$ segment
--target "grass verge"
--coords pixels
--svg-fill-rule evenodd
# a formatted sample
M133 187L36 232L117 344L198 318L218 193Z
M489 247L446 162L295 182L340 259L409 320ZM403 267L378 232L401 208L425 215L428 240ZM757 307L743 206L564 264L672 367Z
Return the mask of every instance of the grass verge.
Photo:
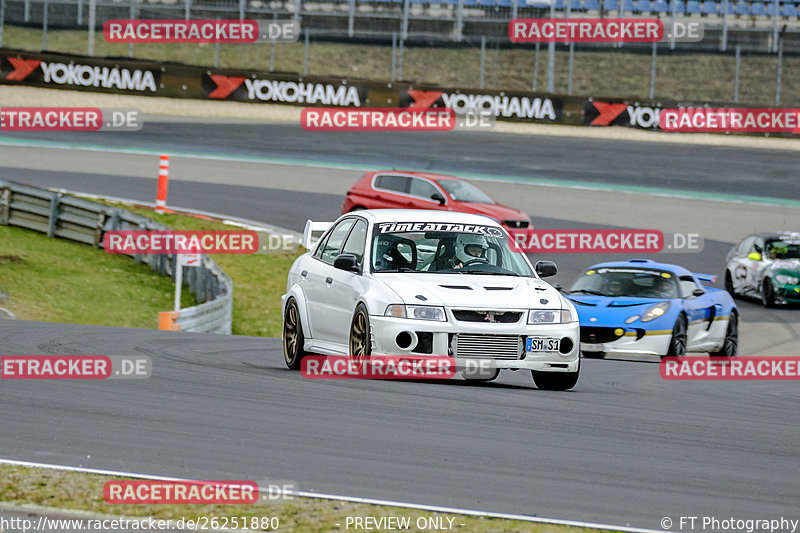
M517 532L540 533L588 533L600 530L493 518L487 518L445 513L438 513L393 507L309 498L297 498L269 504L239 505L108 505L103 498L103 486L108 481L122 478L91 474L5 465L0 465L0 501L18 504L32 504L63 509L83 510L102 514L177 520L204 517L232 518L277 517L279 522L277 530L283 533L307 533L337 531L346 531L347 517L409 517L411 527L402 530L411 532L432 530L416 527L419 518L444 518L443 524L451 523L446 519L452 518L452 531L459 533L506 533Z
M158 276L148 266L134 263L129 257L109 254L82 244L49 238L45 235L24 229L0 226L0 290L8 293L8 299L3 305L22 319L109 326L158 328L158 312L173 309L174 285L170 278ZM284 293L288 270L297 255L232 255L218 254L212 256L234 282L233 334L279 337L281 325L280 296ZM158 215L148 208L125 205L118 206L151 218L168 227L178 230L229 230L233 227L212 220L203 220L180 214ZM195 306L194 296L184 287L182 294L182 307Z
M233 321L232 333L238 335L278 337L281 333L281 317L280 297L285 291L288 272L296 257L306 250L300 249L296 254L278 255L212 254L211 256L233 280L234 286ZM214 220L205 220L181 214L157 214L150 208L138 206L108 203L155 220L159 223L175 230L205 230L210 231L231 230L236 228Z
M86 245L49 237L38 232L14 227L0 226L0 290L8 293L8 298L3 305L23 320L31 320L144 328L158 328L158 311L171 310L174 300L174 285L170 278L158 276L147 265L137 264L126 256L112 255ZM194 296L188 291L182 291L182 306L196 305Z

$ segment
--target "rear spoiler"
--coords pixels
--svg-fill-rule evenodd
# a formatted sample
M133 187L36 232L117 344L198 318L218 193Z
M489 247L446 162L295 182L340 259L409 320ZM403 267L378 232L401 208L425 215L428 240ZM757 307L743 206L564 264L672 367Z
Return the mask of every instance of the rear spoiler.
M324 233L334 222L314 222L310 220L307 220L302 237L302 246L307 250L311 249L323 232ZM314 234L318 234L316 239L314 238Z
M702 281L708 282L712 284L716 282L717 277L716 275L697 273L692 274L698 279Z

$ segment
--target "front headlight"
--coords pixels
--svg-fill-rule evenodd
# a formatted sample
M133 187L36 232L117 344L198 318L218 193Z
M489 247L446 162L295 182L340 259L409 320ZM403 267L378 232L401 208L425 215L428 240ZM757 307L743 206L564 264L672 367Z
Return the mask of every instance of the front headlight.
M648 322L660 317L664 315L669 308L670 304L669 302L663 302L653 306L646 311L642 316L640 320L643 322Z
M528 320L528 324L551 324L568 323L572 321L570 310L566 309L562 310L541 310L533 309L529 311Z
M420 306L412 305L395 304L387 306L384 316L389 316L401 318L405 318L436 321L446 321L446 317L444 307L436 306Z
M774 277L780 283L786 285L797 285L799 280L797 277L786 275L781 274Z

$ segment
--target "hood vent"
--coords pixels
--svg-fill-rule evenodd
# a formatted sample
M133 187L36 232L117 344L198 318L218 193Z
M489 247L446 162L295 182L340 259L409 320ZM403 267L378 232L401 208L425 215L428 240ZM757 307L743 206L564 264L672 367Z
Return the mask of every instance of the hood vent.
M513 290L513 287L490 286L489 286L482 287L486 290L492 291Z
M572 298L572 302L575 304L586 306L596 306L596 304L592 303L585 302L573 299Z
M440 287L448 289L461 290L473 290L472 287L464 285L440 285Z

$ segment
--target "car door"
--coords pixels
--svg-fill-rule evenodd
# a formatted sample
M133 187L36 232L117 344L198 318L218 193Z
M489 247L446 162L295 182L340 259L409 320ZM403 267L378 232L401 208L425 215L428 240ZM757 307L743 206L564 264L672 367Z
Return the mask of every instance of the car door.
M713 320L716 313L712 299L706 290L698 284L694 277L689 275L679 277L679 285L684 303L684 307L688 320L687 343L687 350L695 349L703 343L708 333L709 320ZM705 291L699 295L693 294L698 290Z
M348 344L351 323L358 297L366 290L365 285L366 281L362 274L337 269L331 266L329 274L330 282L326 282L327 298L329 302L327 319L324 326L326 332L334 342ZM351 254L356 256L362 269L365 250L368 224L364 219L358 218L349 233L341 249L340 254Z
M412 205L412 201L409 195L410 179L408 176L404 176L388 174L376 175L373 179L372 187L374 192L374 197L377 208L410 208Z
M314 259L305 272L305 276L300 275L306 279L302 284L305 293L312 337L324 341L333 341L335 336L331 334L333 329L330 325L331 307L334 303L329 289L333 280L334 270L333 263L356 220L353 216L342 220L330 229L327 235L323 236L314 254Z
M756 236L749 236L739 243L737 247L733 252L729 262L729 268L734 289L738 293L745 294L751 291L748 287L748 277L752 277L752 270L751 266L752 260L748 258L748 254L752 251Z
M757 293L760 291L763 274L765 268L768 264L769 258L765 256L764 240L759 237L755 237L750 250L743 260L746 264L747 272L745 280L745 288L747 292Z
M412 198L412 204L413 208L420 209L448 210L446 195L432 182L423 178L413 177L410 180L409 194Z

